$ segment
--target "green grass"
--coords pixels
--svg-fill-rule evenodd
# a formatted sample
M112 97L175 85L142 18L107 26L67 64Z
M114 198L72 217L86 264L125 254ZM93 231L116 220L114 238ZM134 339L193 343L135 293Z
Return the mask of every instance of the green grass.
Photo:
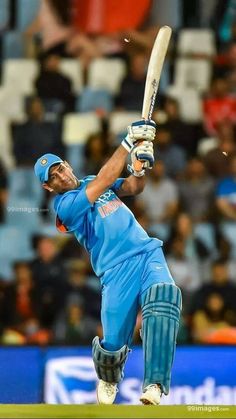
M236 406L212 406L202 405L180 406L137 406L115 405L111 406L83 405L48 405L44 404L40 405L12 405L0 405L0 418L41 418L55 418L53 419L68 418L72 419L79 418L156 418L236 418Z

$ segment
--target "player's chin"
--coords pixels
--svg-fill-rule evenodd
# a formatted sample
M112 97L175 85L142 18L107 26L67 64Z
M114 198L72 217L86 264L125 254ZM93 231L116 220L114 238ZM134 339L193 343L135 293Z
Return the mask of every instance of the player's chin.
M62 188L61 193L63 193L67 192L76 188L76 184L74 182L70 182L68 183Z
M60 193L64 193L74 189L74 187L70 185L70 187L68 184L68 186L61 188Z

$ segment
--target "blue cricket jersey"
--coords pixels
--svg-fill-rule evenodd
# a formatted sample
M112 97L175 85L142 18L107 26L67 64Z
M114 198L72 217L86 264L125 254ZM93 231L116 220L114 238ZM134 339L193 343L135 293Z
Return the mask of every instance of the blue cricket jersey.
M56 196L54 202L54 206L57 216L57 226L60 231L73 232L78 241L89 252L92 266L97 276L101 276L104 272L131 257L138 254L145 253L162 246L163 242L158 239L149 237L146 232L137 221L133 214L115 193L122 185L124 179L119 179L97 199L94 203L90 203L87 197L86 192L87 184L95 178L95 176L87 176L81 180L78 188Z
M217 186L216 195L219 198L226 198L231 205L236 206L236 179L233 177L231 176L223 178L221 181L220 180Z

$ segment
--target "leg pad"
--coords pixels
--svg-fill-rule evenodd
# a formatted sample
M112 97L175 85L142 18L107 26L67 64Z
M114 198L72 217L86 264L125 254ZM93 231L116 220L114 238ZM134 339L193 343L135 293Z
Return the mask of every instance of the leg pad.
M150 384L160 383L164 393L168 395L171 376L171 370L175 353L176 341L178 331L180 314L182 301L180 288L172 284L162 283L156 284L147 290L142 303L142 334L144 354L145 365L144 384L144 388Z
M99 341L99 337L98 336L93 339L92 346L92 351L95 368L98 378L110 383L118 383L123 377L123 371L126 360L128 355L129 349L127 345L125 345L120 349L116 351L108 351L102 348Z

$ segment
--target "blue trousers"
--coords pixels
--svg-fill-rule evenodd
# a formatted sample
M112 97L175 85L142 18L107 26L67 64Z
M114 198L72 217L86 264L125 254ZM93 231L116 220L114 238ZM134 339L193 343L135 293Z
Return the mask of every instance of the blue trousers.
M102 299L101 320L103 328L103 337L102 344L103 348L110 351L114 351L119 349L124 345L130 346L132 339L139 307L143 304L145 293L153 284L167 283L174 284L174 281L167 266L165 258L161 246L154 251L137 255L131 258L109 270L101 277L102 291Z

